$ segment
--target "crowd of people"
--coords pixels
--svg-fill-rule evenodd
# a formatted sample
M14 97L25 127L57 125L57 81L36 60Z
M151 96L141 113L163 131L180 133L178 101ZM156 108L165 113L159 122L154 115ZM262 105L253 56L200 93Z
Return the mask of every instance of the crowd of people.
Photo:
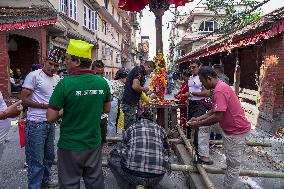
M92 51L93 45L83 41L70 39L66 53L56 48L50 50L42 68L34 70L27 75L22 83L21 100L12 105L7 107L0 92L0 159L3 153L4 145L3 141L9 130L9 118L19 115L22 110L21 104L27 105L27 123L25 127L25 150L27 165L28 189L36 189L46 186L57 186L68 189L80 187L80 179L83 178L86 188L98 188L103 189L105 185L102 169L102 147L107 141L106 136L113 137L120 133L124 136L121 146L111 151L108 160L108 164L117 181L119 188L130 188L137 185L142 185L148 187L156 187L164 176L170 169L170 152L168 139L165 129L156 124L152 119L151 111L146 111L138 115L139 103L142 93L150 94L149 88L145 86L146 78L155 68L155 63L147 60L144 65L136 66L129 72L124 68L119 69L115 75L114 80L109 80L104 77L104 63L100 60L92 61ZM222 66L216 65L212 67L202 66L200 61L190 61L189 71L182 72L183 81L179 91L175 96L185 107L180 110L180 125L186 133L188 139L192 139L195 149L194 163L213 164L209 152L209 142L210 136L216 139L222 135L224 143L227 167L223 187L227 189L232 188L237 181L246 137L250 130L250 124L245 117L239 101L233 90L228 84L228 79L224 74ZM57 153L58 183L52 180L51 167L55 158L55 124L60 118L60 134ZM64 56L69 76L62 79L58 74L59 64ZM124 128L122 132L117 126L122 113ZM219 133L211 133L211 126L217 124ZM177 74L173 73L175 77L173 85L177 83Z

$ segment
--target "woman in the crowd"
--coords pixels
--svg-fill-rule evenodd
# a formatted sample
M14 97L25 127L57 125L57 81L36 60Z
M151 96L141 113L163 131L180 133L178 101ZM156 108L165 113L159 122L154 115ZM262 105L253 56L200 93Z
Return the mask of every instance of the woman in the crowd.
M109 137L113 137L116 136L117 132L117 126L116 128L117 122L117 121L120 105L123 95L124 91L124 87L126 80L127 75L128 73L126 69L124 68L120 68L116 73L114 80L111 80L109 83L112 95L111 109L108 115L108 132L107 136Z
M190 72L186 70L187 71L184 71L182 75L183 81L183 83L182 83L179 91L175 94L175 98L179 100L179 104L185 105L187 100L187 96L185 95L189 92L188 81L188 80L190 76ZM187 115L187 108L186 106L180 109L180 125L184 130L186 129Z

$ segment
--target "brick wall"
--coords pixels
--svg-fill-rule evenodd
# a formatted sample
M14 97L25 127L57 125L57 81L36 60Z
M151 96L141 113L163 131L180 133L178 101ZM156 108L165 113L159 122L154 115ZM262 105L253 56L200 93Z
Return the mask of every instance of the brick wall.
M8 61L7 44L7 33L5 32L0 32L0 90L4 95L8 95L9 87L8 89L9 83L8 66Z
M284 43L283 34L282 34L268 40L264 43L263 56L263 63L260 70L260 100L258 105L259 107L260 115L259 122L259 126L264 130L273 133L276 129L280 127L284 127L284 96L282 91L282 87L284 83Z
M42 59L41 63L43 64L45 62L46 58L47 55L45 54L47 53L46 50L47 42L46 29L43 27L40 28L41 44L41 61Z

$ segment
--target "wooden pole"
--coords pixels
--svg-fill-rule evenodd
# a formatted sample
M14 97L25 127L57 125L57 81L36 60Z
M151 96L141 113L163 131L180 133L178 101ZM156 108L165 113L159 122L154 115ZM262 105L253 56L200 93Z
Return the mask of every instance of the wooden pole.
M178 131L180 135L180 136L185 144L187 146L185 146L187 150L188 150L190 155L193 156L194 151L193 148L190 143L186 136L183 132L179 126L177 126Z
M206 171L201 164L197 164L197 167L198 171L202 177L205 183L207 188L211 189L215 189L216 188L215 186L209 177ZM184 134L182 130L178 125L177 127L178 131L185 144L187 149L191 150L191 152L189 152L192 156L193 158L193 148L190 143L188 139L187 139L185 134Z
M252 141L248 141L245 143L249 146L255 146L268 147L272 147L272 144L271 143L257 142ZM122 138L120 137L107 137L107 141L110 142L121 142L122 140ZM183 143L183 140L179 139L169 139L170 144L171 143L178 144ZM209 143L211 144L222 145L223 143L223 141L221 140L210 140Z
M280 178L284 179L284 172L266 171L248 170L240 170L240 176L258 177L269 178ZM198 173L199 172L197 168L195 166L189 165L185 165L171 164L171 171L185 171L194 173ZM225 169L222 169L209 166L205 165L203 165L204 170L209 173L212 174L225 174ZM108 167L108 165L107 161L102 161L102 166L104 167Z
M234 89L237 96L239 94L240 78L241 70L239 62L239 52L237 48L236 55L236 62L234 76Z
M155 20L156 36L156 55L158 55L160 53L164 54L163 53L163 47L162 30L162 17L164 14L165 10L163 9L156 9L158 10L153 10L153 12L155 16Z

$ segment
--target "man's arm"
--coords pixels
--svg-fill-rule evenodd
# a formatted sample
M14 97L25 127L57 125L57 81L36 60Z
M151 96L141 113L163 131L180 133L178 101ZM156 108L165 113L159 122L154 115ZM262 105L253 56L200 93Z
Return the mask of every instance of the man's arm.
M187 124L193 128L195 128L203 126L210 126L221 121L223 117L224 112L220 111L216 112L213 112L213 114L204 119L195 121L189 121Z
M50 107L49 107L46 114L47 120L47 121L51 123L57 121L63 113L63 110L58 110L54 108Z
M213 110L209 110L206 114L203 115L198 117L194 117L189 120L190 121L200 121L205 119L209 117L214 113Z
M208 90L203 87L201 92L191 92L192 96L203 97L209 97L210 95L210 90Z
M104 103L103 112L105 113L109 113L111 108L111 102L109 101L110 102L106 102Z
M28 98L32 93L33 91L29 89L24 88L21 93L21 99L25 105L26 104L28 106L33 108L46 109L48 108L48 104L40 103L35 102Z
M0 111L0 120L2 120L8 118L13 118L19 115L22 110L22 105L21 107L22 100L20 100L10 106L4 111Z
M132 89L138 92L143 92L147 93L148 92L148 88L146 88L142 87L139 80L137 79L135 79L133 80Z

